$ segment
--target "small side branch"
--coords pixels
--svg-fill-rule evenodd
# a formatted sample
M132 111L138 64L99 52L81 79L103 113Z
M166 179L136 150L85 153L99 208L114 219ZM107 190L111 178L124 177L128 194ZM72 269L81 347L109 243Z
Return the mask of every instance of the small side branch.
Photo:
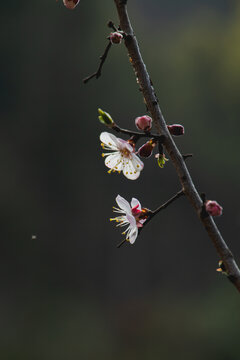
M161 211L165 209L172 203L179 198L184 195L184 191L182 190L180 190L180 191L166 202L153 211L149 211L149 214L147 219L144 224L144 228L147 224L147 223L151 221L153 217L159 213ZM142 228L141 228L139 232L140 232Z
M85 84L90 80L95 77L97 80L101 75L102 68L104 64L104 61L105 63L109 51L112 45L112 44L109 40L109 42L102 56L100 56L100 64L96 72L95 72L89 76L84 79L83 78L83 83Z
M134 136L135 140L137 140L141 138L153 138L157 140L161 143L164 143L165 135L153 134L149 132L138 132L125 129L118 127L120 126L115 125L111 127L114 130L119 133L126 134L130 136Z
M138 233L139 236L140 234L143 229L151 219L161 211L165 209L172 203L180 197L184 195L184 191L182 190L175 195L163 204L153 211L149 210L147 210L147 218L145 222L143 223L143 227L139 228ZM125 239L117 245L117 248L120 248L127 240Z
M189 153L190 154L182 154L183 159L184 161L188 158L193 157L193 154Z

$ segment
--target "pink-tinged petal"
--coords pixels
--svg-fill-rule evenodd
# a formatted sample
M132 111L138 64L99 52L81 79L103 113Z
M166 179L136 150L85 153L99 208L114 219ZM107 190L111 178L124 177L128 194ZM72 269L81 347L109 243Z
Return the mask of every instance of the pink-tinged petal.
M137 221L137 227L139 228L143 227L143 225L146 220L147 219L141 219Z
M144 163L139 159L137 155L133 153L132 156L132 160L131 160L135 169L135 170L140 171L144 168Z
M120 138L117 138L117 139L119 143L119 149L122 150L127 149L131 154L133 151L133 147L126 141Z
M136 227L136 220L135 218L132 214L128 213L127 212L126 217L129 223L131 228L134 227Z
M102 132L100 135L100 141L104 144L110 148L114 150L118 150L118 142L117 138L113 134L106 132Z
M122 158L119 152L115 154L110 154L106 157L105 162L105 164L107 167L116 171L122 171L123 167Z
M138 235L138 228L136 227L130 230L128 238L130 243L133 244L135 241Z
M123 172L124 176L131 180L135 180L139 177L140 173L139 171L135 170L134 165L133 167L132 161L127 158L124 158L123 167Z
M136 209L141 211L142 210L140 202L135 198L132 198L131 203L131 207L134 208L138 208Z
M116 197L116 201L120 209L124 210L126 213L127 214L131 214L131 209L130 205L127 200L126 200L122 197L119 195Z

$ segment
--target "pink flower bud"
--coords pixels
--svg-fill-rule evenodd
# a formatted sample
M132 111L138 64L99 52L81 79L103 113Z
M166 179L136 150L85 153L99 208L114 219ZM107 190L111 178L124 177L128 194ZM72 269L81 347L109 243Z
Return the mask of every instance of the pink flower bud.
M150 140L139 148L138 153L141 157L147 158L151 156L152 154L153 148L155 147L156 143L152 140Z
M223 209L216 201L208 200L205 204L206 211L212 216L218 216L222 215L222 211Z
M122 39L123 39L123 35L119 32L113 32L112 34L111 32L109 37L112 44L117 44L121 43Z
M175 136L179 136L184 134L184 127L182 125L178 124L172 124L174 125L169 125L167 126L169 131L171 135Z
M80 1L81 0L63 0L63 4L69 9L73 9L77 6Z
M137 117L135 120L135 124L136 126L139 130L148 131L152 128L152 118L146 115L140 117Z

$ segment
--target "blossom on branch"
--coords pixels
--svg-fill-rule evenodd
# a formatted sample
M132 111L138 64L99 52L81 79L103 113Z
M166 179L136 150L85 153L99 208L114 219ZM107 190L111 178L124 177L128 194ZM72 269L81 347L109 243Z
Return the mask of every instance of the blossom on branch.
M103 149L108 150L113 152L109 153L103 153L102 156L105 157L106 155L105 164L109 169L108 173L114 172L116 171L120 173L122 171L124 176L131 180L135 180L139 177L140 173L144 166L143 162L139 159L137 155L135 154L133 145L131 145L126 141L120 138L118 138L112 134L107 132L102 132L100 135L101 145Z
M150 131L150 130L152 127L152 118L146 115L140 117L138 117L135 119L135 123L136 127L140 130L146 131Z
M112 44L120 44L123 38L123 35L119 32L115 31L117 32L114 32L110 33L110 34L109 38Z
M184 135L185 131L183 126L179 124L175 124L171 125L167 125L169 131L171 135L175 136L179 136Z
M138 154L142 157L147 158L151 156L154 148L156 145L156 141L153 139L150 140L141 146L138 150Z
M116 201L119 207L120 208L113 207L113 211L121 215L110 219L110 221L115 221L118 223L117 226L128 226L126 230L122 234L126 235L126 240L133 244L138 236L138 229L142 227L148 215L148 209L142 208L140 202L136 199L132 197L131 205L122 197L119 194L116 198Z
M218 216L222 215L223 208L219 205L216 201L208 200L205 205L206 211L212 216Z
M73 9L77 6L80 1L81 0L63 0L63 4L69 9Z

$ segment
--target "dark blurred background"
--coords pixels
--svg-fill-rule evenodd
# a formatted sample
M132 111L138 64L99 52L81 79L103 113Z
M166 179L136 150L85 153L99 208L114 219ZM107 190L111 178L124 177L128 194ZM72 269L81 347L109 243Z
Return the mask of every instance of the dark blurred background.
M106 23L110 19L118 23L114 1L82 0L75 11L66 10L61 1L11 1L1 1L0 10L1 67L0 74L0 107L1 115L0 148L1 249L0 258L1 281L0 312L0 358L6 360L131 359L240 360L239 332L240 318L239 295L233 286L216 271L219 259L212 244L186 199L182 198L156 217L146 228L133 246L115 247L122 239L121 233L109 220L118 193L130 201L133 195L145 206L154 209L178 191L181 187L171 163L161 170L153 158L145 161L145 168L138 181L129 181L121 175L109 175L101 157L99 134L106 129L97 121L97 107L107 110L121 126L134 129L134 118L146 113L124 46L114 46L104 66L102 77L83 86L82 79L96 70L109 32ZM228 244L240 263L239 161L240 71L240 7L238 1L228 0L129 0L129 13L167 122L184 124L186 136L175 140L182 152L192 152L195 156L187 161L197 189L224 206L224 216L215 219Z

